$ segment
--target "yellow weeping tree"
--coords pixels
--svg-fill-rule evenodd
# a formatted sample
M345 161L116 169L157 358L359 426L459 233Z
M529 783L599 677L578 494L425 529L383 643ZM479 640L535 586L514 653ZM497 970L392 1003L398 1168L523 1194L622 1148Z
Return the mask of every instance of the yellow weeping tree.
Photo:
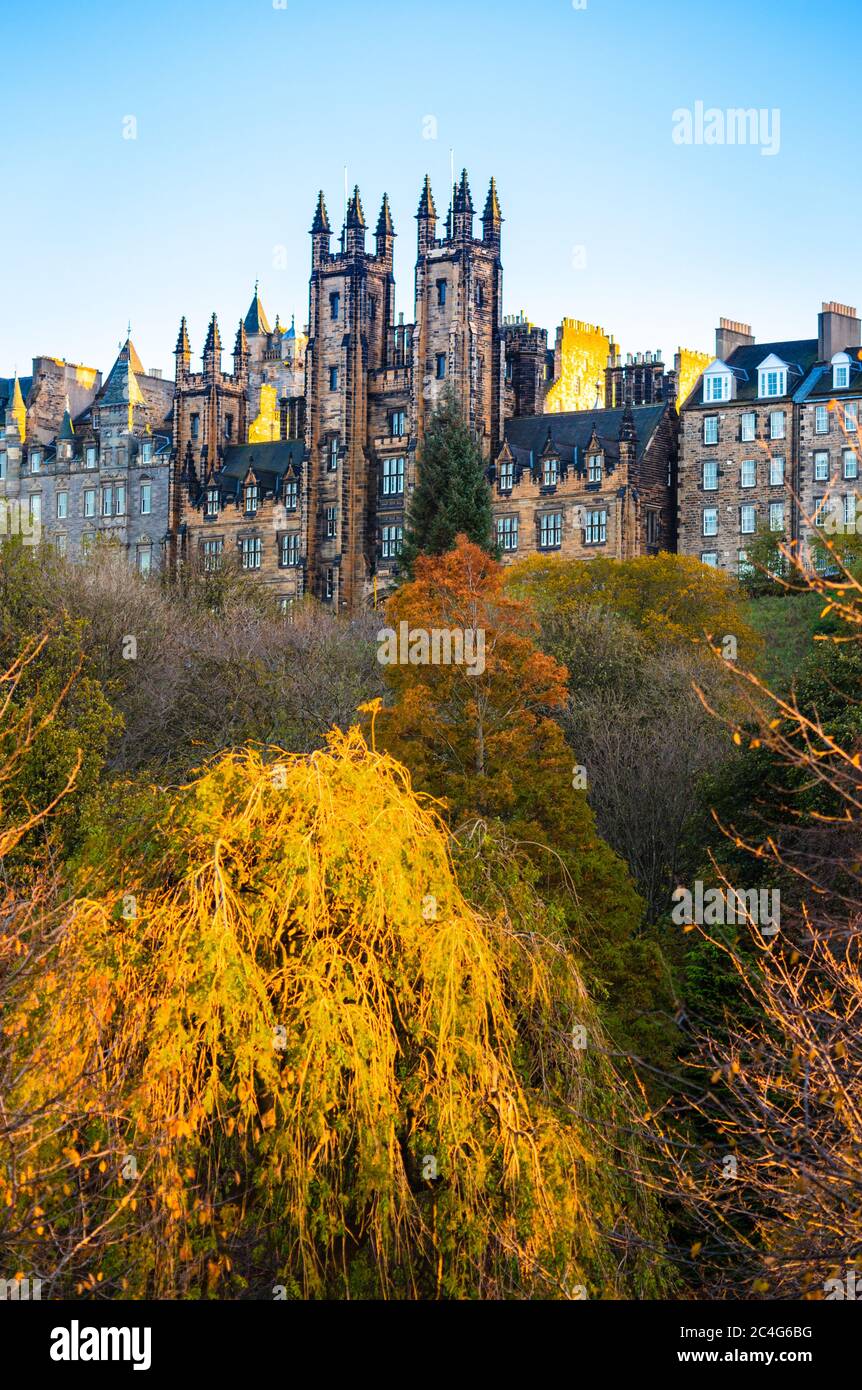
M19 1057L6 1107L25 1117L6 1167L7 1222L17 1264L43 1278L48 1296L175 1297L605 1298L660 1296L669 1280L659 1256L663 1226L653 1201L628 1176L643 1166L614 1150L614 1134L628 1133L625 1090L604 1057L596 1019L554 919L524 883L491 917L470 907L454 878L447 833L432 804L416 797L405 769L353 730L309 757L248 748L224 755L178 792L128 790L106 799L77 874L88 882L39 972L7 1001L4 1024Z

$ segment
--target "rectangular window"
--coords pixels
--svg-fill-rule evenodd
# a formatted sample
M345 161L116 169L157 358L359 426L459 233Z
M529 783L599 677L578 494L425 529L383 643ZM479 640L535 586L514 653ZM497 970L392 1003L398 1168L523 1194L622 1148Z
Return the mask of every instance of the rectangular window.
M0 480L5 480L6 476L6 469L7 455L5 451L0 451Z
M338 366L331 366L329 369L329 389L334 392L338 390Z
M740 484L742 488L750 488L756 486L756 471L757 469L756 460L743 460L741 464L741 471Z
M858 414L856 401L844 405L844 431L849 432L855 433L857 429Z
M829 426L828 415L828 405L817 405L815 408L815 434L824 434L828 433Z
M717 416L705 416L703 423L703 442L707 445L714 445L719 443L719 420Z
M384 496L394 496L404 494L404 477L405 461L404 457L383 459L382 472L382 492Z
M329 295L331 320L336 321L339 319L340 309L340 293L336 292Z
M406 412L403 411L391 412L390 419L390 432L392 436L403 436L406 432Z
M436 378L440 380L444 379L446 375L446 353L438 353L436 356Z
M858 475L858 459L856 453L853 449L845 449L843 453L843 475L845 479L856 479Z
M717 552L702 552L701 557L701 563L709 567L718 567L718 556Z
M203 559L205 572L217 572L221 567L224 542L222 538L205 540L203 544Z
M58 492L56 495L56 516L58 520L66 520L68 516L68 494L65 492Z
M503 552L512 552L518 549L518 516L506 516L497 519L497 545Z
M295 566L299 563L299 534L289 534L282 537L281 542L281 563L282 567Z
M769 480L770 486L779 486L784 484L785 476L785 461L783 457L771 457L769 467Z
M748 552L744 549L738 549L738 575L743 578L751 572L751 567L748 558Z
M30 473L39 473L41 470L42 458L42 454L40 450L31 450L29 457L30 469Z
M55 546L58 557L64 558L67 554L68 544L68 539L66 535L59 535L55 537Z
M845 494L843 500L843 514L845 527L851 530L855 530L856 522L856 495L852 494Z
M784 530L784 501L778 501L769 503L769 530L775 532L779 532Z
M227 414L225 418L224 427L224 434L226 439L229 440L233 438L233 430L234 418L232 414Z
M140 486L140 515L150 515L152 507L152 485L148 482L142 482Z
M289 511L296 511L298 503L298 482L295 478L285 481L285 508Z
M814 477L816 481L824 481L829 479L829 452L819 451L814 454Z
M603 454L597 454L591 455L588 461L588 481L592 483L601 483L603 472Z
M83 494L84 508L84 518L91 518L95 516L96 512L96 493L95 489L85 489Z
M499 482L500 491L511 491L514 481L514 463L510 460L505 460L500 463Z
M324 585L324 597L327 601L332 600L334 596L335 580L335 570L331 567L326 570Z
M587 521L585 529L585 544L605 544L607 539L607 512L604 508L600 510L592 510L587 513Z
M781 411L770 412L770 439L785 439L785 412Z
M42 508L42 499L40 494L32 494L29 498L29 517L31 525L39 525L41 522Z
M329 440L328 459L328 471L337 471L339 459L339 441L337 437Z
M712 375L708 375L704 378L706 387L705 398L706 402L718 402L723 401L726 397L726 382L727 378L722 374L716 374Z
M241 542L241 560L242 568L246 570L255 570L260 568L262 543L260 537L244 538Z
M95 469L97 465L97 447L94 445L87 445L85 453L85 465L87 469Z
M445 279L438 279L436 283L437 291L437 302L438 306L445 306L446 302L447 288L447 283Z
M152 461L153 451L153 444L152 440L144 440L142 447L142 461L145 466ZM228 420L232 422L232 416L227 416Z
M719 460L715 459L704 459L704 492L715 492L719 483Z
M652 509L646 511L646 541L648 546L658 546L660 542L662 530L661 514L658 510Z
M220 496L218 488L211 488L207 490L205 505L205 515L208 517L214 517L218 515L220 507Z
M250 484L245 487L244 502L244 509L246 514L249 515L256 513L259 503L259 489L257 484Z
M754 534L756 529L756 509L754 505L744 505L740 507L740 532L743 534Z
M702 534L705 536L714 536L718 534L718 509L715 507L704 508L702 516Z
M112 485L108 485L102 487L101 500L101 513L102 517L110 517L113 512L113 489Z
M125 515L126 508L125 497L125 484L117 484L115 488L115 515L120 516Z
M152 564L152 550L151 546L140 546L137 550L137 567L139 574L143 577L150 575Z
M381 536L381 558L386 559L395 559L401 551L403 538L403 529L400 525L383 526Z
M337 507L328 507L325 514L326 526L326 539L332 539L336 538L337 530Z
M741 432L740 436L742 442L753 442L756 437L756 412L744 412L741 417Z
M542 514L539 519L539 546L543 549L559 548L561 544L562 526L562 512Z
M192 440L196 440L199 438L200 428L200 417L198 413L193 413L190 418L191 430L191 436Z
M555 458L549 458L544 460L543 465L543 486L548 487L557 485L558 479L558 474L559 460Z
M782 370L768 370L760 373L760 382L759 393L761 397L776 397L784 394L786 373Z

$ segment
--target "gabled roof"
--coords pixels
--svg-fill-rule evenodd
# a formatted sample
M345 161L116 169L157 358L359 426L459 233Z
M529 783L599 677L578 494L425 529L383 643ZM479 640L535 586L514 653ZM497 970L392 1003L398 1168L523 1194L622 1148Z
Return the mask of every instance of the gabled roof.
M512 418L505 422L505 438L514 457L525 464L531 454L537 460L546 448L549 432L552 445L563 462L570 463L585 456L594 434L609 457L618 457L620 433L626 413L625 408L602 409ZM629 409L637 435L636 460L640 461L668 407L667 402Z
M796 392L818 359L818 339L781 341L780 342L747 344L736 348L729 355L724 365L732 371L736 379L736 394L734 404L758 400L758 370L772 358L778 359L778 366L788 366L787 399ZM703 376L684 404L684 408L700 407L707 404L712 408L718 403L705 402L703 396ZM769 400L778 400L782 397L770 397Z
M228 446L224 451L224 462L216 481L230 492L237 494L251 469L265 490L276 491L284 475L291 467L297 474L301 471L304 458L304 442L300 440L284 440L266 443Z
M820 362L815 365L802 386L796 393L794 399L798 401L811 400L828 401L834 398L841 400L862 394L862 350L857 346L850 345L843 352L849 359L850 368L849 385L845 388L834 388L833 382L832 362Z

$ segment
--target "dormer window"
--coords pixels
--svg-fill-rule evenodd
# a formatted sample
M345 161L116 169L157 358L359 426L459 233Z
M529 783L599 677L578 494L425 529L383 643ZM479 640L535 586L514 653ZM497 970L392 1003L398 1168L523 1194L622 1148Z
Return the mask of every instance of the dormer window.
M259 501L259 490L257 484L249 484L245 487L244 504L245 514L253 514L257 512Z
M500 462L499 477L499 488L501 492L511 491L514 483L514 463L510 460L504 460Z
M592 483L601 483L603 474L603 454L599 453L590 456L588 462L588 481Z
M206 506L205 515L208 517L214 517L218 515L220 507L220 497L218 488L208 488L206 496Z
M726 374L710 374L705 377L705 402L710 403L722 402L730 399L730 377Z
M833 356L831 363L833 376L832 383L833 389L838 390L848 389L850 382L850 357L845 353L838 353Z
M32 450L29 456L31 473L37 473L41 471L42 459L42 453L38 450Z
M773 354L762 363L758 369L758 393L760 398L773 398L785 396L787 392L788 369L786 364Z
M555 458L549 458L544 460L543 469L543 484L545 487L556 486L558 479L559 460Z

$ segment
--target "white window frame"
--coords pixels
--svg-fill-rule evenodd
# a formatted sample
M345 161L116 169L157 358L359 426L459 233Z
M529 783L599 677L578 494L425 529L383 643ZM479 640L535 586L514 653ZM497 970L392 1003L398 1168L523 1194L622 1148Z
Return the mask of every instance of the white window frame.
M739 519L739 532L744 535L755 534L756 530L756 508L754 504L744 504L740 506ZM749 525L745 525L747 521L751 521Z
M719 524L718 513L718 507L705 507L702 512L702 518L701 535L705 537L714 537L718 535Z
M719 417L716 415L705 415L703 422L703 441L704 445L717 445L719 442ZM714 426L714 431L710 428ZM714 438L710 436L714 433Z
M757 459L746 459L741 461L740 470L740 487L743 489L755 488L757 484Z
M741 423L740 436L741 442L754 442L756 439L756 426L757 416L755 411L747 411L742 414L741 419Z
M770 532L783 532L785 528L785 505L783 500L779 501L774 501L769 503L769 528ZM780 525L774 524L774 517L780 516Z

